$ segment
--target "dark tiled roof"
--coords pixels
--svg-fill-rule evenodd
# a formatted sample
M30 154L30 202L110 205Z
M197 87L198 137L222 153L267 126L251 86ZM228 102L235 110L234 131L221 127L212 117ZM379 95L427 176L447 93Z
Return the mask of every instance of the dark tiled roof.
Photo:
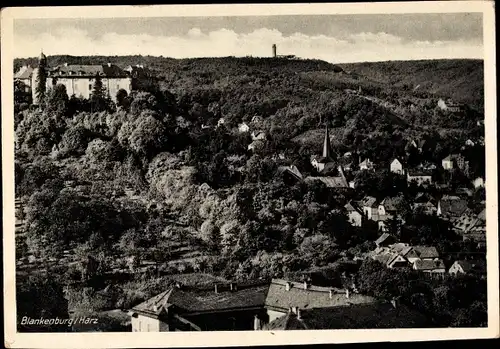
M473 272L482 273L486 272L486 265L485 261L477 260L460 260L455 262L456 263L460 265L462 269L465 273Z
M303 177L302 175L296 166L293 165L289 166L279 166L277 171L279 175L285 172L289 172L290 173L294 176L299 179L302 179Z
M464 213L467 209L467 201L456 196L444 196L440 201L440 207L442 215L448 215L459 216Z
M382 243L388 239L392 238L392 236L391 235L387 233L383 233L375 242L378 246L378 244Z
M423 259L428 259L439 258L439 254L436 248L432 246L414 246L413 248L419 257Z
M373 197L367 196L362 201L363 206L366 207L376 207L377 205L377 199Z
M345 291L333 290L331 288L314 286L310 285L306 290L302 283L297 283L291 282L290 290L286 291L286 285L287 281L278 279L274 279L271 283L264 305L268 308L286 311L290 308L297 307L301 309L305 309L317 307L328 307L345 305L349 303L357 304L375 302L374 298L368 296L352 293L347 298ZM330 298L330 290L332 290L332 298Z
M432 172L428 170L420 169L409 169L408 172L408 176L413 177L432 177Z
M94 77L98 74L104 77L129 77L128 73L123 70L117 66L113 64L109 65L62 65L54 68L50 70L50 75L56 77L60 76L69 77L73 77L77 78L82 76L85 77Z
M348 183L346 183L342 177L306 177L305 181L309 182L320 181L324 183L328 188L346 188L348 187Z
M431 260L416 260L414 264L416 270L422 270L420 271L431 270L443 269L445 268L444 264L442 260L435 260L437 261Z
M355 211L361 214L362 214L362 211L357 204L351 201L344 206L347 211L349 212L353 212Z
M245 287L238 286L237 291L221 290L216 294L214 287L206 288L186 288L186 289L174 287L134 307L133 310L144 313L158 316L162 308L166 308L170 305L175 306L180 314L204 312L214 312L236 308L244 308L263 307L267 291L270 286L258 284Z
M406 204L404 198L400 197L388 197L384 198L380 204L380 205L384 206L385 210L388 211L397 211L397 206Z
M32 68L28 66L24 66L20 68L20 69L14 76L15 79L30 79L33 73L33 68Z
M356 304L337 307L319 308L300 311L300 320L295 313L287 314L271 323L272 328L269 330L301 330L308 329L312 330L331 329L357 329L392 328L420 328L428 326L428 320L421 314L403 305L399 305L395 308L390 302L378 302L367 304Z

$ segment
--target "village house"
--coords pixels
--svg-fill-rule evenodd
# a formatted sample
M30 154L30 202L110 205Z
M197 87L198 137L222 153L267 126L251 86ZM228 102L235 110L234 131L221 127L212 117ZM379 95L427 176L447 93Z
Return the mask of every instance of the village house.
M471 147L475 146L475 142L469 139L467 139L465 143L466 146L470 146Z
M472 241L476 242L480 247L486 243L486 211L484 208L480 213L476 215L472 212L468 210L461 215L454 223L453 228L455 232L463 237L463 241Z
M408 154L410 149L415 149L419 152L417 153L423 153L423 151L427 149L428 143L426 139L422 138L420 139L411 139L407 144L406 149L406 153Z
M19 71L14 74L14 81L17 81L22 83L26 92L31 92L33 87L32 83L33 83L32 77L34 69L29 65L20 68Z
M367 158L359 163L359 169L363 171L366 170L373 170L374 166L374 164L369 160L371 159Z
M367 219L371 220L378 221L379 216L378 215L378 203L376 198L370 196L366 196L362 201L362 204L363 212Z
M403 165L401 161L397 158L393 160L390 165L390 171L393 173L399 174L403 175L404 173Z
M250 128L249 127L246 123L242 123L238 125L238 130L240 133L244 133L248 132Z
M408 184L412 183L416 183L420 186L427 186L431 184L432 184L432 172L430 171L421 170L415 169L411 169L407 171L407 182Z
M383 248L377 248L372 255L372 259L373 259L381 263L388 268L392 269L395 268L406 268L410 265L408 260L403 256L394 251L390 248L381 247Z
M479 260L458 260L453 263L449 270L449 274L454 275L466 274L481 275L486 275L486 265L485 261Z
M252 124L256 125L260 125L264 120L262 116L256 115L252 117L251 122Z
M303 176L302 174L295 165L290 165L288 166L279 166L277 170L277 175L281 176L284 182L284 183L292 185L298 182L303 180Z
M442 217L446 219L455 220L459 218L467 209L468 205L467 206L467 201L457 196L444 195L438 203L437 211L437 215Z
M456 103L449 99L447 100L446 101L440 98L438 101L437 105L441 110L450 112L455 113L461 112L464 108L462 104Z
M478 177L472 181L472 185L473 185L475 189L480 188L484 188L485 184L484 179L482 177Z
M262 131L252 131L251 135L252 141L266 140L266 133Z
M450 154L442 160L442 165L443 169L447 170L451 170L456 167L462 170L466 169L467 163L464 157L460 154Z
M190 287L179 285L174 286L150 299L132 308L129 312L133 332L157 332L190 331L245 330L259 330L263 323L269 322L264 307L266 296L269 289L269 282L261 282L242 284L232 283L228 285L217 284L209 287Z
M363 218L363 212L361 208L359 208L357 204L351 201L345 205L345 208L347 212L348 219L351 225L355 226L360 227L362 226Z
M439 260L416 260L414 264L413 263L413 268L414 270L422 272L429 275L433 277L442 277L444 276L446 272L446 268L444 263L442 260L438 259Z
M219 127L225 124L225 119L223 118L219 118L217 122L217 127Z

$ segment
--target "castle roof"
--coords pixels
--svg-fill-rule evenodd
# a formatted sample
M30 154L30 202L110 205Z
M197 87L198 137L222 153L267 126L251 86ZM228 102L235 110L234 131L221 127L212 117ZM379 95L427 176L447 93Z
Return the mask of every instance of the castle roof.
M129 76L128 73L117 66L112 64L98 65L68 65L64 64L51 69L50 68L49 74L52 76L64 76L65 78L94 77L97 75L104 77L124 78Z

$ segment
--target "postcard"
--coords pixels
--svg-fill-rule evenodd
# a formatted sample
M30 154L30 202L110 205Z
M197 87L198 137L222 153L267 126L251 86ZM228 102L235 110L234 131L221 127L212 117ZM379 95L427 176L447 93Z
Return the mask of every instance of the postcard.
M446 1L440 2L293 4L104 6L3 8L2 12L2 99L5 346L11 348L112 348L241 346L495 338L499 333L497 166L494 3L489 1Z

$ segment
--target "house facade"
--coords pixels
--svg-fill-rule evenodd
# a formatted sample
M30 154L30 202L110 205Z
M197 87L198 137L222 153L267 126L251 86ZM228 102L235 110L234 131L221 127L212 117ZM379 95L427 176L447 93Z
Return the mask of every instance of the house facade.
M249 127L246 123L242 123L238 125L238 130L240 133L244 133L248 132L250 128Z
M391 162L390 166L390 170L392 173L401 174L401 175L405 173L404 172L403 166L400 160L396 159L395 159Z
M358 207L355 203L351 202L349 202L349 203L345 205L345 207L347 211L348 220L352 226L362 227L363 217L363 213L362 209Z
M91 95L97 74L101 78L102 84L106 92L112 100L116 102L116 95L119 90L123 89L129 94L132 90L133 78L129 73L115 65L109 63L102 65L71 65L65 64L51 68L46 68L46 88L49 89L58 84L64 85L67 91L68 97L74 96L88 99ZM28 68L22 68L16 75L24 81L28 81L28 76L31 71L30 82L25 84L30 86L32 91L33 101L37 104L36 90L35 88L39 74L39 68L32 69ZM39 59L39 64L43 63L46 66L46 56L42 53Z
M408 184L413 183L415 183L420 186L426 186L432 184L432 174L430 171L418 170L408 170L407 173L407 182Z
M264 307L265 299L269 286L268 282L259 281L248 284L215 285L210 287L186 287L177 285L134 307L129 312L133 332L160 332L183 331L252 330L259 330L264 323L268 323L267 315Z
M364 198L362 202L362 206L363 212L367 219L371 220L378 221L379 216L378 213L378 204L377 199L373 197L368 196Z

